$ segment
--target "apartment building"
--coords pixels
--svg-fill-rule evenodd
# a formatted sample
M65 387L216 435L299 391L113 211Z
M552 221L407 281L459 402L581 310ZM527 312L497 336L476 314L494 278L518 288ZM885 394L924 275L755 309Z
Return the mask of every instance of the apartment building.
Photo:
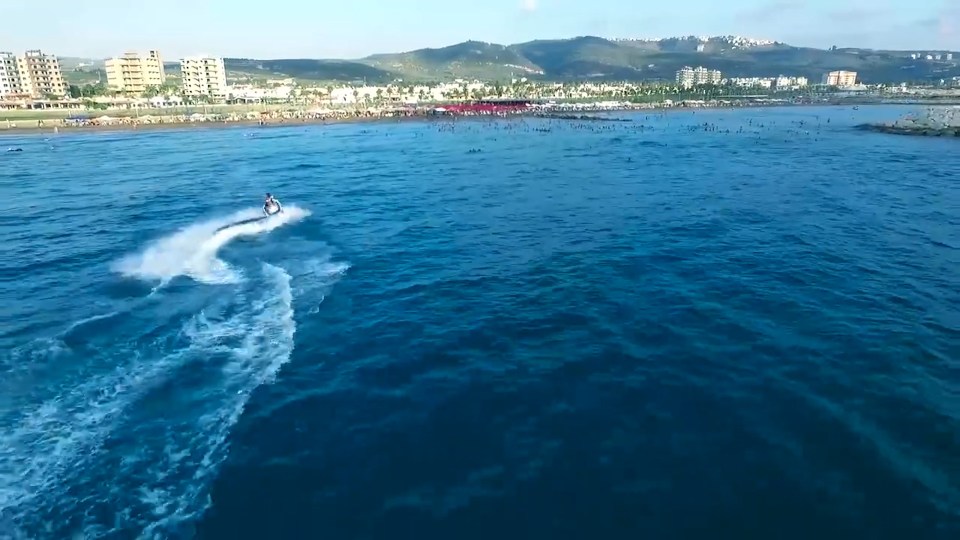
M52 55L45 55L39 50L30 50L21 55L15 55L9 52L0 52L0 97L22 97L43 98L49 96L64 97L67 93L67 86L64 80L57 57Z
M823 76L822 83L829 86L848 87L855 86L857 81L857 72L848 71L844 71L831 71Z
M160 53L154 49L143 54L132 52L127 52L121 56L109 59L105 63L105 69L107 77L107 83L110 88L122 92L134 94L141 94L151 87L164 85L165 79L164 67Z
M24 93L36 98L41 98L47 96L54 96L61 97L67 95L67 88L58 60L56 56L43 54L41 50L29 50L17 58L18 69Z
M685 88L690 88L697 85L708 84L720 84L722 80L722 75L720 71L716 70L711 70L701 66L696 68L688 67L684 67L676 73L676 80L679 85Z
M12 52L0 52L0 99L4 99L8 97L15 97L24 95L22 81L19 72L17 58Z
M182 90L184 96L197 97L204 96L216 99L226 99L228 92L224 63L222 58L210 57L190 57L181 60L181 68Z

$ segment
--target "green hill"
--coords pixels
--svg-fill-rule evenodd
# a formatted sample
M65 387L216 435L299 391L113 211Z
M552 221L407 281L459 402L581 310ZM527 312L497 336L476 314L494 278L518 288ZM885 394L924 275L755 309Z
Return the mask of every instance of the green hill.
M469 41L447 47L432 49L424 49L398 54L381 54L368 57L361 61L371 66L409 78L419 80L436 80L458 78L479 78L488 79L509 78L512 73L523 73L533 75L540 75L538 67L529 60L509 47L474 41Z
M354 81L365 80L370 83L386 82L395 79L397 75L365 63L341 60L289 59L261 60L232 58L225 58L224 62L228 78L240 78L245 76L251 78L274 78L293 77L299 79L315 81Z
M498 44L470 41L440 48L429 48L400 53L373 55L359 60L279 59L268 60L225 58L228 80L235 81L291 77L304 80L381 83L402 78L408 81L442 81L462 78L492 81L523 77L538 80L674 80L676 71L685 66L701 66L720 70L725 77L778 76L804 76L817 83L825 72L840 69L857 71L861 81L869 83L931 82L960 76L960 53L954 53L954 60L945 60L946 51L926 52L922 54L942 54L942 60L913 59L910 52L851 48L827 50L792 46L778 42L753 40L732 36L701 38L691 36L652 40L609 40L589 35L570 39L540 40L506 46ZM96 79L102 60L61 58L70 81ZM179 62L167 62L167 73L175 77L179 71Z
M827 50L798 47L776 42L761 42L728 36L708 38L684 37L659 40L632 40L614 41L592 36L584 36L570 39L542 40L506 46L471 41L439 49L423 49L404 53L375 55L359 61L405 77L424 79L444 79L458 77L474 77L488 80L522 76L552 80L578 79L641 80L659 79L672 80L677 70L685 66L703 66L719 70L731 77L792 75L808 77L812 81L819 81L824 72L839 69L859 71L861 80L873 83L911 81L932 81L960 75L960 53L951 61L913 60L908 52L861 49L839 49Z

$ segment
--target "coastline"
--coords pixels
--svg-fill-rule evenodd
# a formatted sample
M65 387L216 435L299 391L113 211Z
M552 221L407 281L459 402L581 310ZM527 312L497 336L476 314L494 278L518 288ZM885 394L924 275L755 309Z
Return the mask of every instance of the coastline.
M181 130L186 131L212 129L235 128L267 128L290 127L301 125L329 125L345 123L381 122L391 120L403 120L397 118L377 117L373 118L316 119L310 118L280 121L266 121L262 123L255 120L189 122L139 123L120 123L76 126L24 127L19 126L10 128L0 127L0 138L21 135L34 135L45 134L50 136L80 133L173 131ZM418 119L423 117L412 117Z
M595 121L600 119L597 115L602 114L643 112L659 114L671 112L723 109L752 109L817 106L842 107L861 105L930 105L928 102L885 101L881 102L847 101L825 102L767 102L699 103L692 105L639 104L635 106L608 107L602 108L587 106L580 109L561 108L553 109L523 109L496 113L436 114L430 109L418 109L399 114L374 114L358 112L333 116L267 116L257 119L246 118L196 121L181 119L165 121L142 122L130 117L119 117L108 123L90 123L71 125L61 121L40 127L35 124L36 120L25 120L9 121L6 126L0 121L0 139L21 136L49 135L54 136L77 133L128 132L149 132L169 130L191 130L237 128L271 128L368 123L393 123L413 121L449 121L517 118L546 118Z

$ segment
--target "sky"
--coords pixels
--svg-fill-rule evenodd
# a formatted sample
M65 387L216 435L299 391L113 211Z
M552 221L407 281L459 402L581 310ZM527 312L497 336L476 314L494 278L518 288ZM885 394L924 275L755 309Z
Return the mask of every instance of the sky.
M0 35L0 51L20 51L38 48L59 56L103 58L129 51L157 49L166 60L197 54L253 58L359 58L370 54L445 46L470 39L505 44L531 40L582 36L650 38L692 35L736 35L825 48L831 45L910 50L960 50L960 0L685 0L674 2L655 0L161 0L155 3L126 0L43 0L41 9L35 0L3 0L2 18L9 22Z

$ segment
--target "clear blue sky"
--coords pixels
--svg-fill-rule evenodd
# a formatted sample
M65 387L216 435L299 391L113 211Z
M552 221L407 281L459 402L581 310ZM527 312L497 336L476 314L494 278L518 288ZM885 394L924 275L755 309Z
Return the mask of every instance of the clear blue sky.
M443 46L470 39L510 44L537 38L559 38L590 34L605 37L664 37L680 35L738 35L779 40L793 44L826 47L833 45L907 49L960 49L960 0L565 0L161 0L153 2L114 0L2 0L4 28L0 36L0 51L40 48L60 56L107 57L131 50L157 48L166 59L202 53L233 57L276 58L354 58L377 52L395 52L430 46Z

